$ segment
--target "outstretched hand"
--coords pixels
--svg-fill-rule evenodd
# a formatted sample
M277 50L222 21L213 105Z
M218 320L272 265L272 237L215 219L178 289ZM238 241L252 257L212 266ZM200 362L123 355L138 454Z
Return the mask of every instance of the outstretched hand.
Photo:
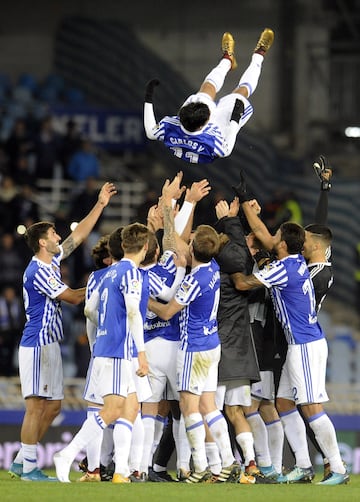
M321 182L321 190L328 190L331 188L331 184L332 170L330 165L326 157L321 155L313 162L313 166L315 173Z
M251 197L248 195L247 190L246 182L243 171L241 169L240 174L240 181L238 185L232 187L235 193L238 198L240 203L242 203L248 201Z
M162 189L162 198L168 202L170 201L170 199L178 200L186 189L185 185L181 187L181 183L183 176L183 172L179 171L172 181L166 179Z
M160 83L161 82L157 79L153 79L149 81L146 86L145 97L145 102L150 103L154 102L153 101L153 95L155 87L157 87Z
M197 182L193 182L190 188L186 190L186 195L185 200L189 202L193 202L197 203L198 202L210 193L211 187L207 179L203 179L203 180Z
M99 203L103 206L107 206L111 197L117 193L117 192L116 188L114 184L110 182L106 182L102 187L99 193L98 199Z
M229 215L229 205L226 200L221 200L216 204L215 208L217 219L219 220L225 217L228 217Z

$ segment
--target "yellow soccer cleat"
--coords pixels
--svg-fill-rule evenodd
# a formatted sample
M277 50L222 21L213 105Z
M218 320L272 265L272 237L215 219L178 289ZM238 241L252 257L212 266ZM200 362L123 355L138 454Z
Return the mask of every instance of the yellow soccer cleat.
M274 39L274 31L269 28L265 28L261 34L254 50L254 53L256 53L260 54L264 56L268 50L269 50L273 43Z
M129 478L122 475L118 473L114 473L112 480L112 483L120 484L125 483L129 483L131 482Z
M237 68L237 62L235 58L234 47L235 49L235 41L231 33L227 32L225 32L222 38L222 51L225 58L230 60L231 64L231 69L233 70Z

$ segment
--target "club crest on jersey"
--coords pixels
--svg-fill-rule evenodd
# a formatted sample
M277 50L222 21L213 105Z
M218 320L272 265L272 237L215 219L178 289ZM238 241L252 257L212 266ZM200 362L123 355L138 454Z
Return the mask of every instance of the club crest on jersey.
M55 290L56 288L57 290L58 285L58 281L53 277L49 277L48 282L48 284L50 288Z

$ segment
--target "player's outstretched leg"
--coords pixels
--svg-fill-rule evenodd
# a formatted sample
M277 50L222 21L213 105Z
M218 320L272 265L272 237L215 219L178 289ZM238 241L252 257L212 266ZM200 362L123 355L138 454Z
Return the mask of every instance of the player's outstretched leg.
M56 470L56 475L59 481L65 483L70 483L69 474L71 466L73 460L68 458L60 451L54 455L53 459Z

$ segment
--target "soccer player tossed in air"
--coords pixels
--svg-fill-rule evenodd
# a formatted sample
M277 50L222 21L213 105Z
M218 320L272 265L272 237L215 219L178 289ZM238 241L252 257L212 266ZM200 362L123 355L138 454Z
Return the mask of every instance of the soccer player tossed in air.
M241 77L237 86L230 94L224 96L216 104L215 99L217 94L221 89L228 72L237 68L237 64L234 51L235 43L233 36L229 32L224 33L222 40L222 49L223 55L217 66L207 75L198 92L188 97L180 108L177 116L166 116L157 123L153 107L153 92L159 81L155 79L147 83L144 108L144 125L147 139L163 141L165 146L171 150L175 156L189 163L210 163L219 158L227 157L232 153L238 132L246 123L253 113L253 108L248 99L256 89L260 75L264 57L274 41L274 32L266 27L261 34L254 50L250 64Z

